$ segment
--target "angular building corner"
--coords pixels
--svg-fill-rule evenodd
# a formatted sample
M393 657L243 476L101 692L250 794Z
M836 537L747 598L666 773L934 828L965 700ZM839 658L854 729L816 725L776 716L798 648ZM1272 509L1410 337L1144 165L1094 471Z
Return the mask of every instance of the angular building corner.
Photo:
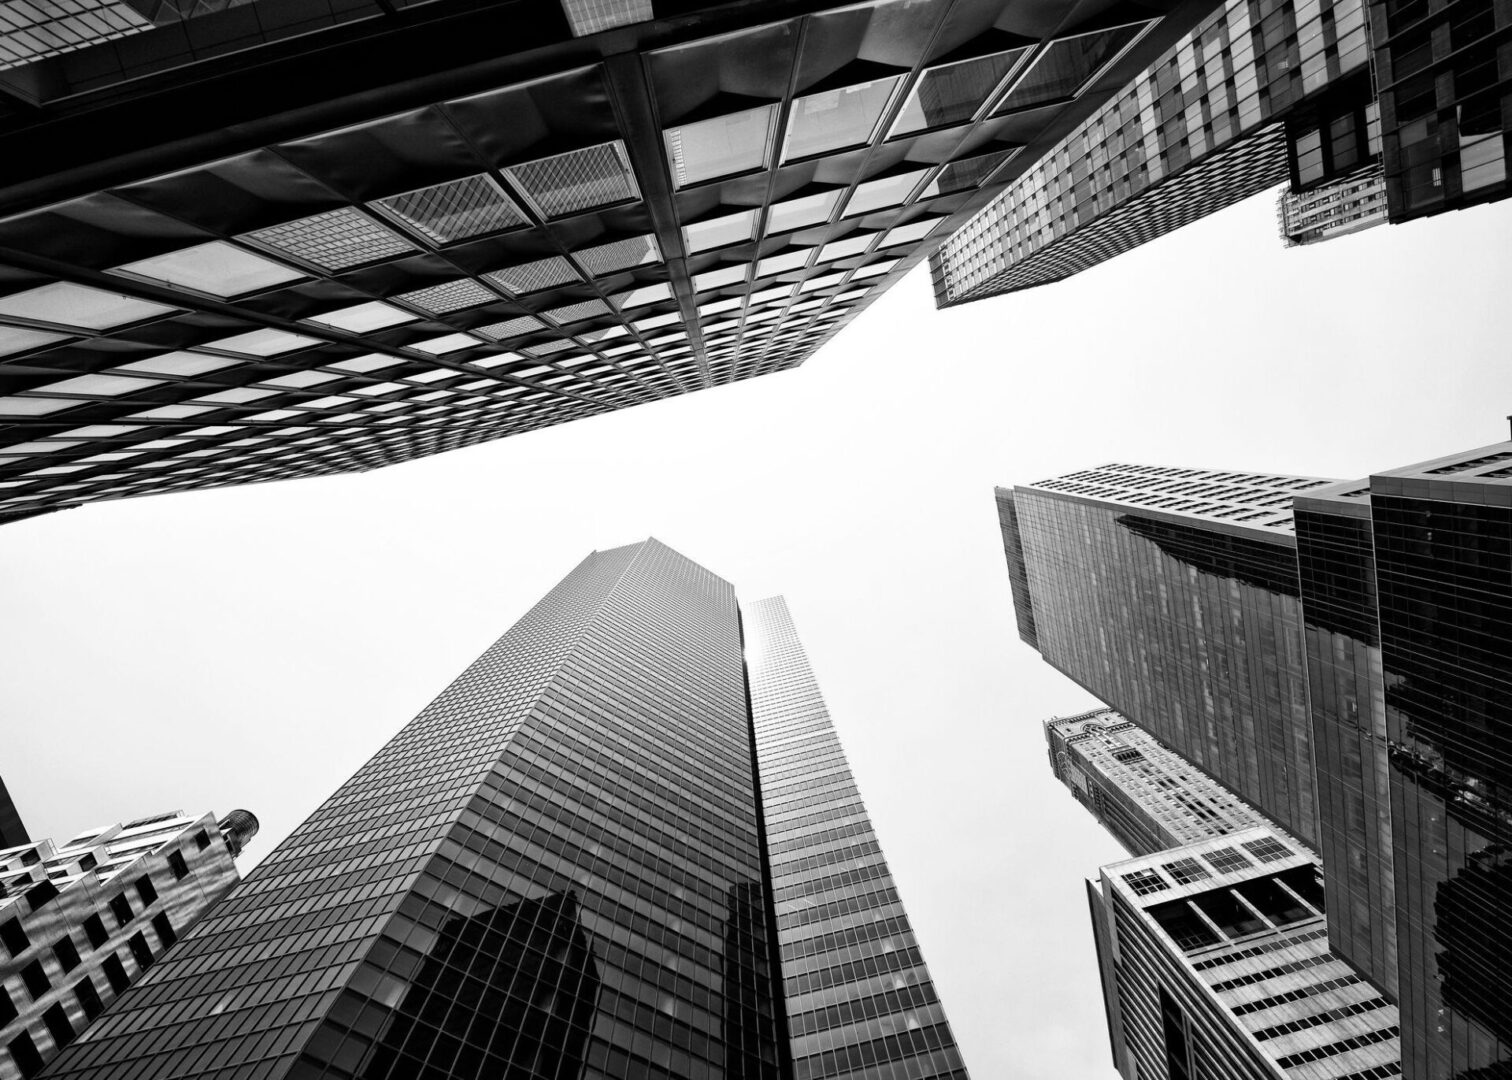
M81 1040L60 1054L49 1077L221 1076L230 1070L266 1078L393 1080L490 1075L615 1080L625 1077L818 1080L898 1067L911 1076L966 1080L956 1048L781 601L758 604L744 627L732 585L657 540L590 554L266 857L222 904Z
M644 0L542 0L525 20L514 5L452 0L415 4L352 0L340 19L302 18L271 1L181 3L105 0L88 8L21 4L0 28L0 209L0 523L108 499L365 470L789 368L803 362L1086 115L1210 10L1216 0L1060 0L1032 6L1000 0L782 0L665 5Z

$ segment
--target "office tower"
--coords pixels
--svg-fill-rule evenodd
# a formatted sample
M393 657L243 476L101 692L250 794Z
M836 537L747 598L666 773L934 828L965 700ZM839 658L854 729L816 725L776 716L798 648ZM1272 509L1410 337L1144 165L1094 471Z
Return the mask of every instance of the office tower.
M1512 623L1512 443L1500 443L1346 482L1116 465L998 493L1020 635L1055 665L1293 831L1323 856L1331 946L1401 1005L1403 1073L1408 1079L1497 1074L1512 1065L1512 961L1509 790L1508 626ZM1265 781L1252 785L1226 752L1198 756L1213 744L1247 754L1256 741L1265 746L1306 748L1317 796L1308 831L1289 822L1286 792ZM1303 714L1286 695L1300 670L1307 675ZM1245 504L1240 488L1268 484L1281 494ZM1174 720L1166 701L1187 711ZM1194 734L1189 715L1206 725Z
M1328 949L1318 865L1312 855L1269 829L1257 828L1105 866L1098 881L1087 883L1115 1066L1126 1080L1186 1080L1209 1076L1233 1080L1387 1080L1401 1075L1396 1006Z
M1329 891L1330 929L1336 948L1396 997L1402 1012L1404 1073L1409 1077L1502 1076L1512 1067L1512 863L1507 854L1512 845L1512 711L1508 662L1512 644L1512 443L1500 443L1308 492L1295 507L1312 715L1317 754L1321 841Z
M1330 482L1296 477L1129 465L1111 465L996 493L1021 635L1046 661L1308 845L1318 843L1296 553L1290 510L1292 495Z
M1275 828L1266 818L1217 782L1113 710L1101 708L1077 715L1046 720L1044 726L1053 774L1133 856L1148 855L1209 838L1259 827Z
M29 842L29 835L2 777L0 779L0 849L15 847Z
M943 307L1059 280L1206 215L1290 180L1294 189L1305 190L1358 168L1379 155L1379 126L1369 80L1369 44L1364 0L1306 2L1230 0L1108 101L945 241L930 259L937 305Z
M193 819L179 811L83 832L59 847L48 839L0 849L0 1071L0 1080L33 1077L79 1034L238 881L234 858L257 830L256 817L239 809L218 822L212 813Z
M642 0L571 0L518 7L470 0L345 0L340 8L160 1L131 34L92 20L101 40L81 41L63 6L28 7L41 29L0 28L0 41L53 42L0 73L0 445L0 521L110 498L362 470L779 370L801 363L997 190L1210 9L1215 0L1158 0L1135 9L1100 0L1025 5L999 0L785 0L664 5ZM102 5L120 23L136 3Z
M747 650L755 732L792 1054L797 1080L826 1077L967 1077L964 1065L816 681L783 598L760 601L746 611Z
M254 869L240 887L53 1067L53 1077L217 1076L239 1071L266 1078L354 1077L370 1080L479 1076L780 1078L791 1071L776 927L808 925L823 912L774 889L762 800L768 782L787 796L794 778L780 771L759 781L740 613L732 585L654 540L589 555ZM806 1011L798 1022L819 1024L826 1052L804 1055L804 1076L827 1077L835 1060L886 1060L916 1034L869 1023L905 1014L896 1001L876 996L842 1020ZM821 773L810 787L817 815L830 794ZM807 983L791 1000L806 1009L818 997ZM849 973L831 968L795 977L828 981ZM755 708L781 713L784 703L757 698ZM843 881L819 881L844 898Z
M1375 45L1375 78L1382 106L1385 179L1392 221L1403 221L1506 197L1509 192L1507 164L1512 115L1507 98L1512 89L1512 55L1507 54L1506 35L1512 16L1493 0L1476 0L1452 5L1427 3L1422 0L1371 2L1370 19Z
M1386 222L1388 214L1385 183L1380 164L1376 164L1306 191L1284 191L1278 197L1277 214L1280 233L1287 246L1316 243L1363 230Z

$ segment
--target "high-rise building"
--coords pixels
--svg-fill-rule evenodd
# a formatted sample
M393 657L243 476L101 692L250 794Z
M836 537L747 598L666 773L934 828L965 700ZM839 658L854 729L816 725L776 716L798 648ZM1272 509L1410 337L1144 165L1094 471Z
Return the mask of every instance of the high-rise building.
M827 1077L966 1077L965 1068L897 890L784 600L779 597L753 604L747 611L747 650L756 741L792 1053L797 1080Z
M1286 190L1278 196L1277 214L1279 230L1287 246L1311 244L1361 231L1386 222L1388 214L1384 180L1380 165L1376 164L1306 191Z
M747 641L732 585L651 539L589 556L277 847L217 909L52 1068L54 1077L210 1076L404 1078L544 1076L584 1079L728 1077L819 1080L861 1073L965 1080L933 991L780 601L759 605ZM803 740L816 752L795 763L789 748Z
M1366 0L1230 0L1102 106L939 246L931 261L937 305L945 307L1059 280L1213 212L1289 181L1301 192L1372 162L1380 154L1379 125L1371 92Z
M1052 718L1044 723L1052 771L1074 796L1133 856L1147 855L1218 836L1259 827L1275 828L1265 817L1219 783L1111 709L1099 709L1073 716Z
M1506 915L1512 908L1512 795L1512 708L1505 657L1512 653L1512 448L1510 441L1346 482L1138 466L1111 466L998 493L1020 635L1056 666L1318 849L1324 864L1331 948L1400 1003L1403 1073L1408 1079L1498 1075L1512 1065L1512 935ZM1317 796L1304 816L1294 795ZM1306 694L1292 696L1301 671Z
M337 8L220 0L103 0L89 5L31 4L0 22L0 158L8 165L0 182L0 522L101 499L362 470L798 365L1007 182L1211 9L1215 0L1158 0L1133 8L1102 0L1025 5L999 0L572 1L518 6L462 0L346 0Z
M210 813L194 819L176 811L108 827L86 830L59 847L48 839L0 849L0 1080L33 1077L96 1018L239 880L233 860L258 829L255 816L238 809L219 821Z
M1401 1076L1397 1009L1390 1000L1329 949L1318 864L1311 853L1269 829L1257 828L1106 866L1088 888L1115 1065L1125 1080L1193 1080L1204 1077L1249 1080L1386 1080Z
M1321 479L1129 465L1111 465L997 492L1020 634L1046 661L1310 846L1318 833L1291 502L1294 493L1330 483Z

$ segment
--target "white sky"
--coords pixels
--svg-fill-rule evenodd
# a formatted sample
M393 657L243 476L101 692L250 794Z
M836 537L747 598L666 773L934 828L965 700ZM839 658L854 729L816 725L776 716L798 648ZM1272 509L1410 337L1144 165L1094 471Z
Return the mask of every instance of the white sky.
M922 265L800 369L366 474L101 504L0 528L0 768L34 836L67 837L83 827L168 810L251 808L264 822L244 872L588 552L654 535L736 583L746 601L786 593L968 1063L975 1077L1113 1077L1082 881L1122 852L1051 778L1039 723L1095 704L1017 640L991 489L1117 460L1350 478L1505 439L1512 405L1512 201L1288 251L1277 240L1272 196L1242 204L1063 283L936 313Z

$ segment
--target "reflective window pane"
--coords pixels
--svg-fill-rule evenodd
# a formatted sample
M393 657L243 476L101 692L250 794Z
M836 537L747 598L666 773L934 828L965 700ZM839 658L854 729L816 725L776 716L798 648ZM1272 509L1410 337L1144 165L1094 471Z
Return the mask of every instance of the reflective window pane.
M308 317L305 321L311 322L354 333L361 333L408 322L417 321L418 317L412 313L384 302L372 301L336 310L319 316Z
M516 227L528 223L528 219L492 179L486 176L473 176L382 199L373 204L416 230L435 243L445 243L469 237Z
M662 283L657 283L611 297L614 302L622 308L639 306L664 300L670 299L672 295L669 285Z
M805 266L813 252L813 248L800 248L780 253L762 260L758 263L757 276L764 277L795 270Z
M819 253L819 261L825 263L859 254L867 249L878 234L874 232L865 232L848 236L824 246Z
M568 281L578 280L579 276L569 262L560 256L549 257L485 274L486 278L514 294L521 295L552 287Z
M843 191L835 190L802 197L773 204L769 212L766 233L772 235L828 221Z
M546 217L558 217L639 197L639 190L634 178L623 143L617 140L507 168L505 174L521 188Z
M414 343L409 347L434 355L438 355L484 344L479 339L465 333L454 333ZM442 375L454 374L443 370Z
M341 270L415 251L415 246L389 229L382 227L361 211L351 207L341 208L249 233L248 238L274 250L305 261L328 271Z
M711 179L765 167L769 159L778 106L767 105L753 109L667 129L664 135L676 186L681 187Z
M44 415L84 403L76 400L36 397L0 396L0 416L33 416Z
M913 243L927 235L944 219L940 217L930 217L907 223L891 230L886 234L880 246L886 247L902 243Z
M66 340L66 335L50 332L18 327L0 325L0 356L11 355L54 342Z
M318 339L275 329L263 329L206 343L205 347L254 356L268 356L280 354L323 343Z
M869 181L859 184L846 204L845 215L850 216L866 213L876 209L900 205L929 170L922 169Z
M711 289L720 288L746 280L748 265L739 265L716 268L693 276L693 288L699 292Z
M871 140L878 122L902 77L898 76L796 98L793 102L783 154L785 161L864 144Z
M229 358L184 352L177 352L120 365L114 370L183 376L187 377L235 366L243 362Z
M684 227L683 234L686 247L690 254L750 240L754 232L756 209L741 212L690 224Z
M1018 151L1018 147L953 162L945 166L921 193L921 198L930 198L980 186L998 168Z
M56 282L0 298L0 314L89 329L104 330L167 314L175 310L171 307L94 288L61 282Z
M53 393L84 394L102 396L118 396L160 384L162 380L98 374L90 374L69 379L37 388L38 392Z
M223 298L229 298L303 278L305 274L293 268L252 253L230 243L216 241L118 266L114 271L199 291Z
M894 136L962 122L970 119L986 101L1003 80L1026 56L1030 49L1026 47L925 70L911 93L892 131Z
M1148 24L1135 24L1054 42L1045 48L1013 86L1001 104L994 110L995 114L1035 107L1073 97L1088 80L1128 45L1141 35Z

